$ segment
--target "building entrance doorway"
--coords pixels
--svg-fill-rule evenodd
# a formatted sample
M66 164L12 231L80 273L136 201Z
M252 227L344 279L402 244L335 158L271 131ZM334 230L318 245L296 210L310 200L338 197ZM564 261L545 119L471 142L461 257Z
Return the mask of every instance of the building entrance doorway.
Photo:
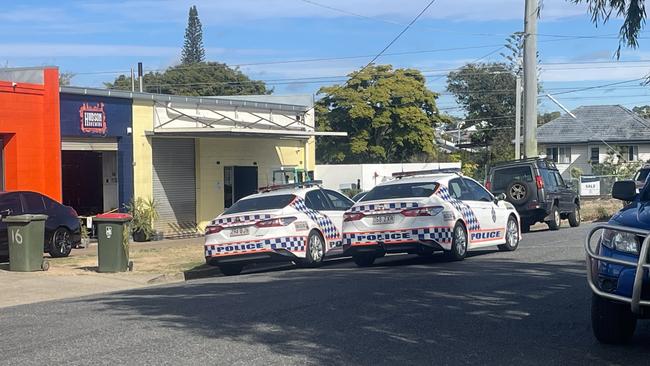
M74 208L82 216L89 216L117 209L119 204L118 196L117 151L83 151L63 150L62 155L62 163L63 203Z

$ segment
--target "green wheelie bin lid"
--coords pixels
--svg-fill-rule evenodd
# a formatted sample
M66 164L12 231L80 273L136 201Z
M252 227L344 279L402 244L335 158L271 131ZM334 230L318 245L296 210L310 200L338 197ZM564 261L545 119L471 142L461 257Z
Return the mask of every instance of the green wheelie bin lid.
M3 223L4 222L11 223L26 223L34 221L43 221L47 220L48 216L47 215L37 214L22 214L24 215L7 216L2 218Z

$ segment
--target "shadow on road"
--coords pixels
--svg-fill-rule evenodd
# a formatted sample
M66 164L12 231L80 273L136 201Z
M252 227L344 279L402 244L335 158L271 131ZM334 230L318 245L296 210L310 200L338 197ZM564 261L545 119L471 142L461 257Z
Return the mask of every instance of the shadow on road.
M174 287L160 287L131 291L107 298L78 300L84 308L95 302L101 311L129 322L152 322L156 325L181 330L191 335L233 344L261 347L273 354L307 359L318 364L445 364L577 364L645 362L650 333L647 326L640 327L632 345L621 347L604 347L595 342L591 334L589 319L589 291L585 283L583 263L577 261L555 262L551 264L528 264L500 259L471 260L451 264L436 256L430 258L413 257L393 258L374 267L361 269L332 265L316 270L274 271L241 276L197 281Z

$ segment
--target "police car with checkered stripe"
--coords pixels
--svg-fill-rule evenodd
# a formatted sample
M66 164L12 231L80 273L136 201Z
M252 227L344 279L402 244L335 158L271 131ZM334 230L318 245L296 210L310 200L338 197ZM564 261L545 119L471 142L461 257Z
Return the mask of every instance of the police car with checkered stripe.
M241 199L210 223L205 232L205 253L206 263L220 267L221 271L227 275L235 275L240 273L246 264L255 262L292 261L305 266L318 266L325 257L342 255L341 231L344 212L350 208L354 202L337 191L321 188L319 180L293 185L274 186L261 189L259 193L251 195Z
M395 179L381 184L372 189L344 214L343 233L343 247L346 255L352 255L358 266L371 266L377 258L389 253L405 253L429 255L442 250L451 260L463 260L469 250L497 245L500 250L515 251L520 241L520 218L514 207L502 197L495 197L475 180L461 175L457 169L397 173L393 175Z

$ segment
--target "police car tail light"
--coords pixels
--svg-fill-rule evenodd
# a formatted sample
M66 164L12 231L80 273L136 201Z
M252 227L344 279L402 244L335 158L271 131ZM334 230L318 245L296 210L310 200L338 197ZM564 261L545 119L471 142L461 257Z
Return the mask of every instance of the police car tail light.
M255 225L256 226L260 228L271 227L277 227L286 226L294 222L297 218L295 217L286 217L282 218L276 218L257 222Z
M210 226L206 227L205 231L205 235L209 235L218 233L224 229L222 228L224 227L216 225L218 226Z
M344 222L357 221L363 219L365 216L366 215L360 212L348 212L344 214Z
M423 216L434 216L438 214L443 211L444 208L440 206L433 206L431 207L423 207L411 209L404 210L400 213L404 216L410 217Z

